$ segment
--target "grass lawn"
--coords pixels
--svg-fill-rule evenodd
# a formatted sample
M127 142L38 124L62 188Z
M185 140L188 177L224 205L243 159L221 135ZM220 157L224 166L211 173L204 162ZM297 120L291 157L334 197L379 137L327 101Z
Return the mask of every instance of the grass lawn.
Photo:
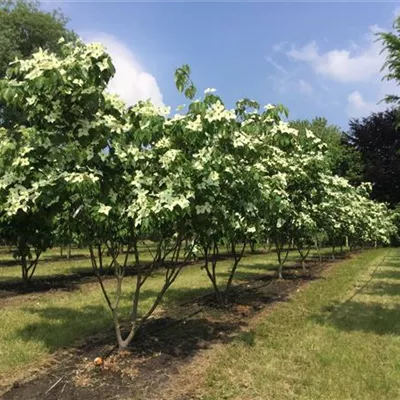
M200 397L205 400L236 399L247 400L268 399L280 400L287 399L400 399L400 249L379 249L368 251L327 271L322 279L304 288L288 302L279 304L267 315L256 322L252 331L244 333L233 343L218 350L211 368L207 373L205 386Z

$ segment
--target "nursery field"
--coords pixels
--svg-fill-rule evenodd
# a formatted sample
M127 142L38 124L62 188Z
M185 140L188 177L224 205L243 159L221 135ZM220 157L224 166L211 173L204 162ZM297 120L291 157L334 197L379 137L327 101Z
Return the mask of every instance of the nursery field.
M125 357L116 355L110 343L112 318L95 281L73 280L56 289L22 293L1 291L2 324L0 328L0 376L5 399L40 398L58 398L62 389L62 398L96 399L102 393L109 393L110 398L136 399L169 398L235 399L350 398L354 399L397 398L400 394L400 386L397 378L400 366L398 357L392 356L400 351L398 306L400 298L399 272L400 264L400 250L384 248L339 256L335 262L331 261L328 248L323 250L324 261L311 260L307 264L307 274L303 275L295 251L289 254L283 280L276 279L276 253L245 254L237 273L235 298L227 309L217 308L209 299L210 286L206 275L196 263L185 267L172 287L166 294L159 310L144 328L145 337L139 336L132 345L133 350ZM54 278L54 271L67 274L80 268L85 252L81 251L82 258L47 262L42 264L32 288L42 279L46 280L45 270ZM141 307L146 308L162 283L163 275L156 273L142 294ZM109 370L101 372L93 366L92 359L99 353L109 362ZM130 297L122 298L121 310L128 313ZM62 381L44 397L44 393L61 377ZM117 380L119 397L111 397ZM223 267L218 279L228 279ZM0 271L10 270L9 274L18 267L2 267ZM134 278L126 277L124 285L129 286ZM221 261L221 266L228 266L231 259ZM160 374L164 379L155 379L153 374ZM106 282L111 291L112 280Z

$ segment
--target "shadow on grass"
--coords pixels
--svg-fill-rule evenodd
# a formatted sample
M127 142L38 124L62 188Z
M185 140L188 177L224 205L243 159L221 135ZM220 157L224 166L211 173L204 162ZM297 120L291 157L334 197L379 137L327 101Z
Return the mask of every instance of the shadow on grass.
M51 290L63 290L72 291L78 289L79 285L89 283L98 282L97 278L94 274L91 266L76 266L66 268L65 274L39 275L35 275L29 283L25 284L20 277L14 276L1 276L0 287L0 292L4 291L3 295L0 293L0 297L6 297L13 295L30 293L45 292ZM109 273L106 269L104 272L104 279L114 279L113 271ZM132 276L136 274L135 268L128 268L125 276ZM37 268L41 268L40 264Z
M40 321L28 324L22 329L14 333L13 336L17 335L21 339L28 342L38 342L43 343L51 352L64 346L71 345L74 341L94 334L100 331L104 328L111 328L112 320L110 313L102 305L94 306L86 306L83 310L66 307L47 307L42 309L33 307L23 307L21 311L31 314L38 315L41 319Z
M200 349L208 347L209 343L217 338L227 340L228 334L239 328L243 324L236 321L211 321L204 317L196 317L196 311L191 318L184 321L179 318L168 316L149 320L136 335L131 348L136 355L145 356L153 355L160 352L181 357L191 356ZM102 340L103 344L115 343L113 332L112 319L110 313L103 306L87 306L84 311L65 307L49 307L45 309L24 308L25 312L39 315L42 320L28 325L13 335L27 342L42 342L51 352L63 347L70 346L80 338L84 339L100 331L104 333ZM99 340L87 340L82 348L86 350L99 345Z
M252 329L252 330L245 332L241 332L235 339L236 342L242 343L250 347L254 346L256 337L256 333L255 330Z
M388 308L379 303L370 303L358 302L353 300L348 302L340 304L336 303L324 308L322 311L325 315L321 315L310 317L315 321L322 325L328 325L347 332L356 331L360 331L368 333L372 332L381 335L400 335L400 309L396 308Z
M368 286L363 292L363 294L365 294L377 296L400 296L400 283L377 282L373 284Z
M82 268L78 273L73 273L65 275L33 276L32 281L27 284L24 283L21 278L11 277L1 277L8 279L0 282L0 290L9 293L12 295L41 292L45 292L51 290L63 290L72 291L78 289L80 284L94 282L97 280L92 271L87 269Z
M60 255L45 255L40 258L40 264L44 264L52 262L72 262L78 260L89 260L90 258L88 255L84 254L72 254L69 259L65 256L61 257ZM14 259L0 259L0 267L19 267L20 265L18 261Z
M374 277L380 279L396 279L400 280L400 269L398 270L385 270L379 271L374 274ZM382 266L385 267L386 267L386 265Z

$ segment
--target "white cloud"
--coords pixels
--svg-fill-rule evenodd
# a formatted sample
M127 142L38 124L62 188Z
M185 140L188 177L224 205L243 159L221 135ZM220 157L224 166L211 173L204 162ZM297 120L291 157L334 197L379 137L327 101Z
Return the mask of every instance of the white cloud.
M313 94L314 91L312 86L309 83L302 79L300 79L298 83L300 92L305 94L309 95Z
M288 71L281 65L275 61L269 56L265 56L265 60L269 63L276 69L281 72L285 74L288 74Z
M386 95L391 94L398 94L398 87L396 82L389 81L382 82L378 91L369 96L370 99L374 99L373 101L369 100L365 100L365 95L362 95L359 90L355 90L348 95L347 102L346 112L349 117L354 118L358 118L367 116L374 112L378 112L383 111L388 108L388 104L382 101Z
M284 52L285 48L287 48L288 44L287 42L282 42L274 44L272 48L274 50L272 51L279 52Z
M347 113L350 118L358 118L366 116L373 112L378 111L378 107L376 103L366 101L363 97L359 91L354 91L348 95L348 102L346 110Z
M302 94L311 95L315 92L313 87L307 81L303 79L299 79L298 75L298 71L294 70L290 71L277 62L270 56L264 56L265 60L275 68L276 72L272 74L267 78L272 82L275 91L282 95L296 91Z
M99 42L103 44L112 58L113 63L116 69L116 73L110 82L109 87L110 92L118 94L129 106L140 100L145 100L150 98L156 105L163 105L163 98L160 89L154 76L144 70L146 69L140 64L132 51L122 42L115 37L104 33L91 33L82 35L86 43Z
M384 30L375 25L369 28L369 32L366 36L367 41L365 46L358 45L353 42L350 49L336 49L325 52L321 52L315 41L313 41L300 48L292 47L292 49L286 53L290 58L310 64L315 72L336 81L345 82L362 82L367 81L378 75L385 59L385 55L381 53L382 46L381 43L376 41L375 33Z
M315 62L320 57L318 53L318 47L315 41L312 41L299 49L299 50L293 47L292 48L291 50L286 53L288 56L296 60L310 62Z

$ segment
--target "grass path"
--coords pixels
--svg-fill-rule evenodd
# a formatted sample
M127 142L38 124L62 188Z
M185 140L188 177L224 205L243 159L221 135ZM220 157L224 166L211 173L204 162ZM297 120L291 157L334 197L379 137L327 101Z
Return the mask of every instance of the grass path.
M288 302L279 304L275 309L256 324L253 331L245 333L235 342L218 350L211 368L206 374L205 387L199 396L205 400L230 399L245 400L272 399L276 400L291 399L363 399L400 399L400 249L379 249L368 251L327 271L322 279L305 287Z

